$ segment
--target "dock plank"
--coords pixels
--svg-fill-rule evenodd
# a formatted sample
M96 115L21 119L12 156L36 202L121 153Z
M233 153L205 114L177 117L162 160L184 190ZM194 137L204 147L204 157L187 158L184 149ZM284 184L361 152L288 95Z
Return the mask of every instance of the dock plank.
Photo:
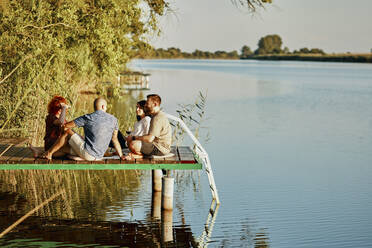
M145 157L141 159L135 159L135 163L138 164L152 164L151 160L149 158L145 158Z
M187 147L178 147L178 153L180 157L180 162L183 163L196 163L196 160L192 151L191 148Z
M120 164L121 162L121 160L119 159L106 159L105 162L107 164Z
M34 159L33 154L31 150L29 149L27 149L24 154L24 157L18 162L21 164L33 164L35 161L35 157Z
M15 147L16 152L12 155L14 156L9 157L6 163L15 164L19 163L26 155L27 151L31 150L30 149L25 147Z
M9 144L0 144L0 157L1 155L5 150L6 149L9 147Z
M156 169L179 170L201 169L203 167L195 159L190 147L172 147L171 152L176 156L165 158L146 158L129 161L116 159L110 159L99 161L77 161L64 158L53 159L50 161L40 158L34 159L33 156L32 151L26 147L21 147L23 143L27 139L13 139L12 141L18 144L4 144L4 139L0 139L0 152L2 151L5 153L0 158L0 170L11 169L9 170L25 169L58 170L130 170L134 169L145 170Z
M7 163L8 160L12 157L18 153L20 148L15 146L10 146L9 149L7 149L5 150L0 158L0 163Z
M53 163L53 162L46 159L40 158L36 158L34 162L34 164L48 164Z

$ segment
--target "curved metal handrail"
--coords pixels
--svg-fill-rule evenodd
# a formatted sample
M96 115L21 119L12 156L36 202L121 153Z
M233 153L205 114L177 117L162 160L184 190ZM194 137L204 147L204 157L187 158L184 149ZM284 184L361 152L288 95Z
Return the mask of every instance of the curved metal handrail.
M217 205L221 204L220 203L216 186L210 161L208 154L204 148L202 146L198 140L193 134L184 122L179 118L175 116L165 113L168 118L174 121L178 122L183 129L190 137L196 146L196 151L195 151L203 163L208 176L210 189L211 189L213 199L215 200Z

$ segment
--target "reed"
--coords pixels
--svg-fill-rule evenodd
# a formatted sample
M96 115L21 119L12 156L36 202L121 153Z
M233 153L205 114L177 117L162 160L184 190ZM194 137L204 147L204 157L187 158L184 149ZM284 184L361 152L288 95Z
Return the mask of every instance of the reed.
M76 219L83 218L94 219L98 216L102 217L104 209L114 203L123 201L128 197L137 197L137 194L132 194L131 192L137 191L141 184L135 171L63 171L53 170L49 171L37 170L13 170L9 171L0 171L0 192L12 192L23 196L28 202L26 208L33 206L37 206L41 204L56 192L63 190L66 192L57 200L52 202L43 208L36 211L36 215L41 216L56 216L59 218L72 218ZM31 209L25 209L22 211L26 212Z

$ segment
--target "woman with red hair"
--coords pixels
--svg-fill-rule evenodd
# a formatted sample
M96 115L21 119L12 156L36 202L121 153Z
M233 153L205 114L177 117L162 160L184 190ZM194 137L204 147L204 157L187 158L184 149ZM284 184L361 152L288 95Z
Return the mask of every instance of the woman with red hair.
M66 123L65 119L68 107L66 99L60 96L54 96L48 105L48 114L45 121L46 121L46 132L44 138L44 150L46 151L53 146L53 145L61 134L63 130L62 126Z
M47 106L48 114L45 120L46 126L46 130L44 138L44 150L46 151L51 148L63 132L63 126L66 122L65 118L66 116L67 110L69 107L67 104L67 100L61 96L54 96ZM30 145L30 147L34 154L34 157L39 157L39 152L35 148ZM65 153L58 154L58 151L53 155L57 157L59 156L63 156Z

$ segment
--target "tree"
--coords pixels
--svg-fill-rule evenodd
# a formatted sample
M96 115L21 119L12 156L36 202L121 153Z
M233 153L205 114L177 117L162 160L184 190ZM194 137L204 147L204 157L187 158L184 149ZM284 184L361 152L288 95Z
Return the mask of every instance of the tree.
M238 52L235 50L227 53L227 57L230 59L235 59L239 58Z
M309 52L313 54L320 54L325 55L326 54L322 49L316 48L311 48Z
M273 35L268 35L266 36L261 38L258 43L258 48L255 52L255 54L261 55L266 54L276 54L281 53L282 40L280 36L275 34Z
M309 49L305 47L306 48L302 48L298 50L300 51L298 52L303 53L305 54L310 53L310 50Z
M244 45L241 49L241 53L240 57L242 58L246 58L252 55L253 53L250 48L249 46Z
M77 98L75 94L83 83L99 80L106 77L112 77L125 68L128 61L147 45L146 35L157 31L157 18L165 12L168 4L163 0L128 1L110 0L91 1L79 0L73 1L51 0L34 0L32 1L1 1L0 16L0 83L0 129L5 126L22 127L30 120L36 119L35 106L46 103L52 94L62 94L72 101ZM4 121L12 118L12 122Z

